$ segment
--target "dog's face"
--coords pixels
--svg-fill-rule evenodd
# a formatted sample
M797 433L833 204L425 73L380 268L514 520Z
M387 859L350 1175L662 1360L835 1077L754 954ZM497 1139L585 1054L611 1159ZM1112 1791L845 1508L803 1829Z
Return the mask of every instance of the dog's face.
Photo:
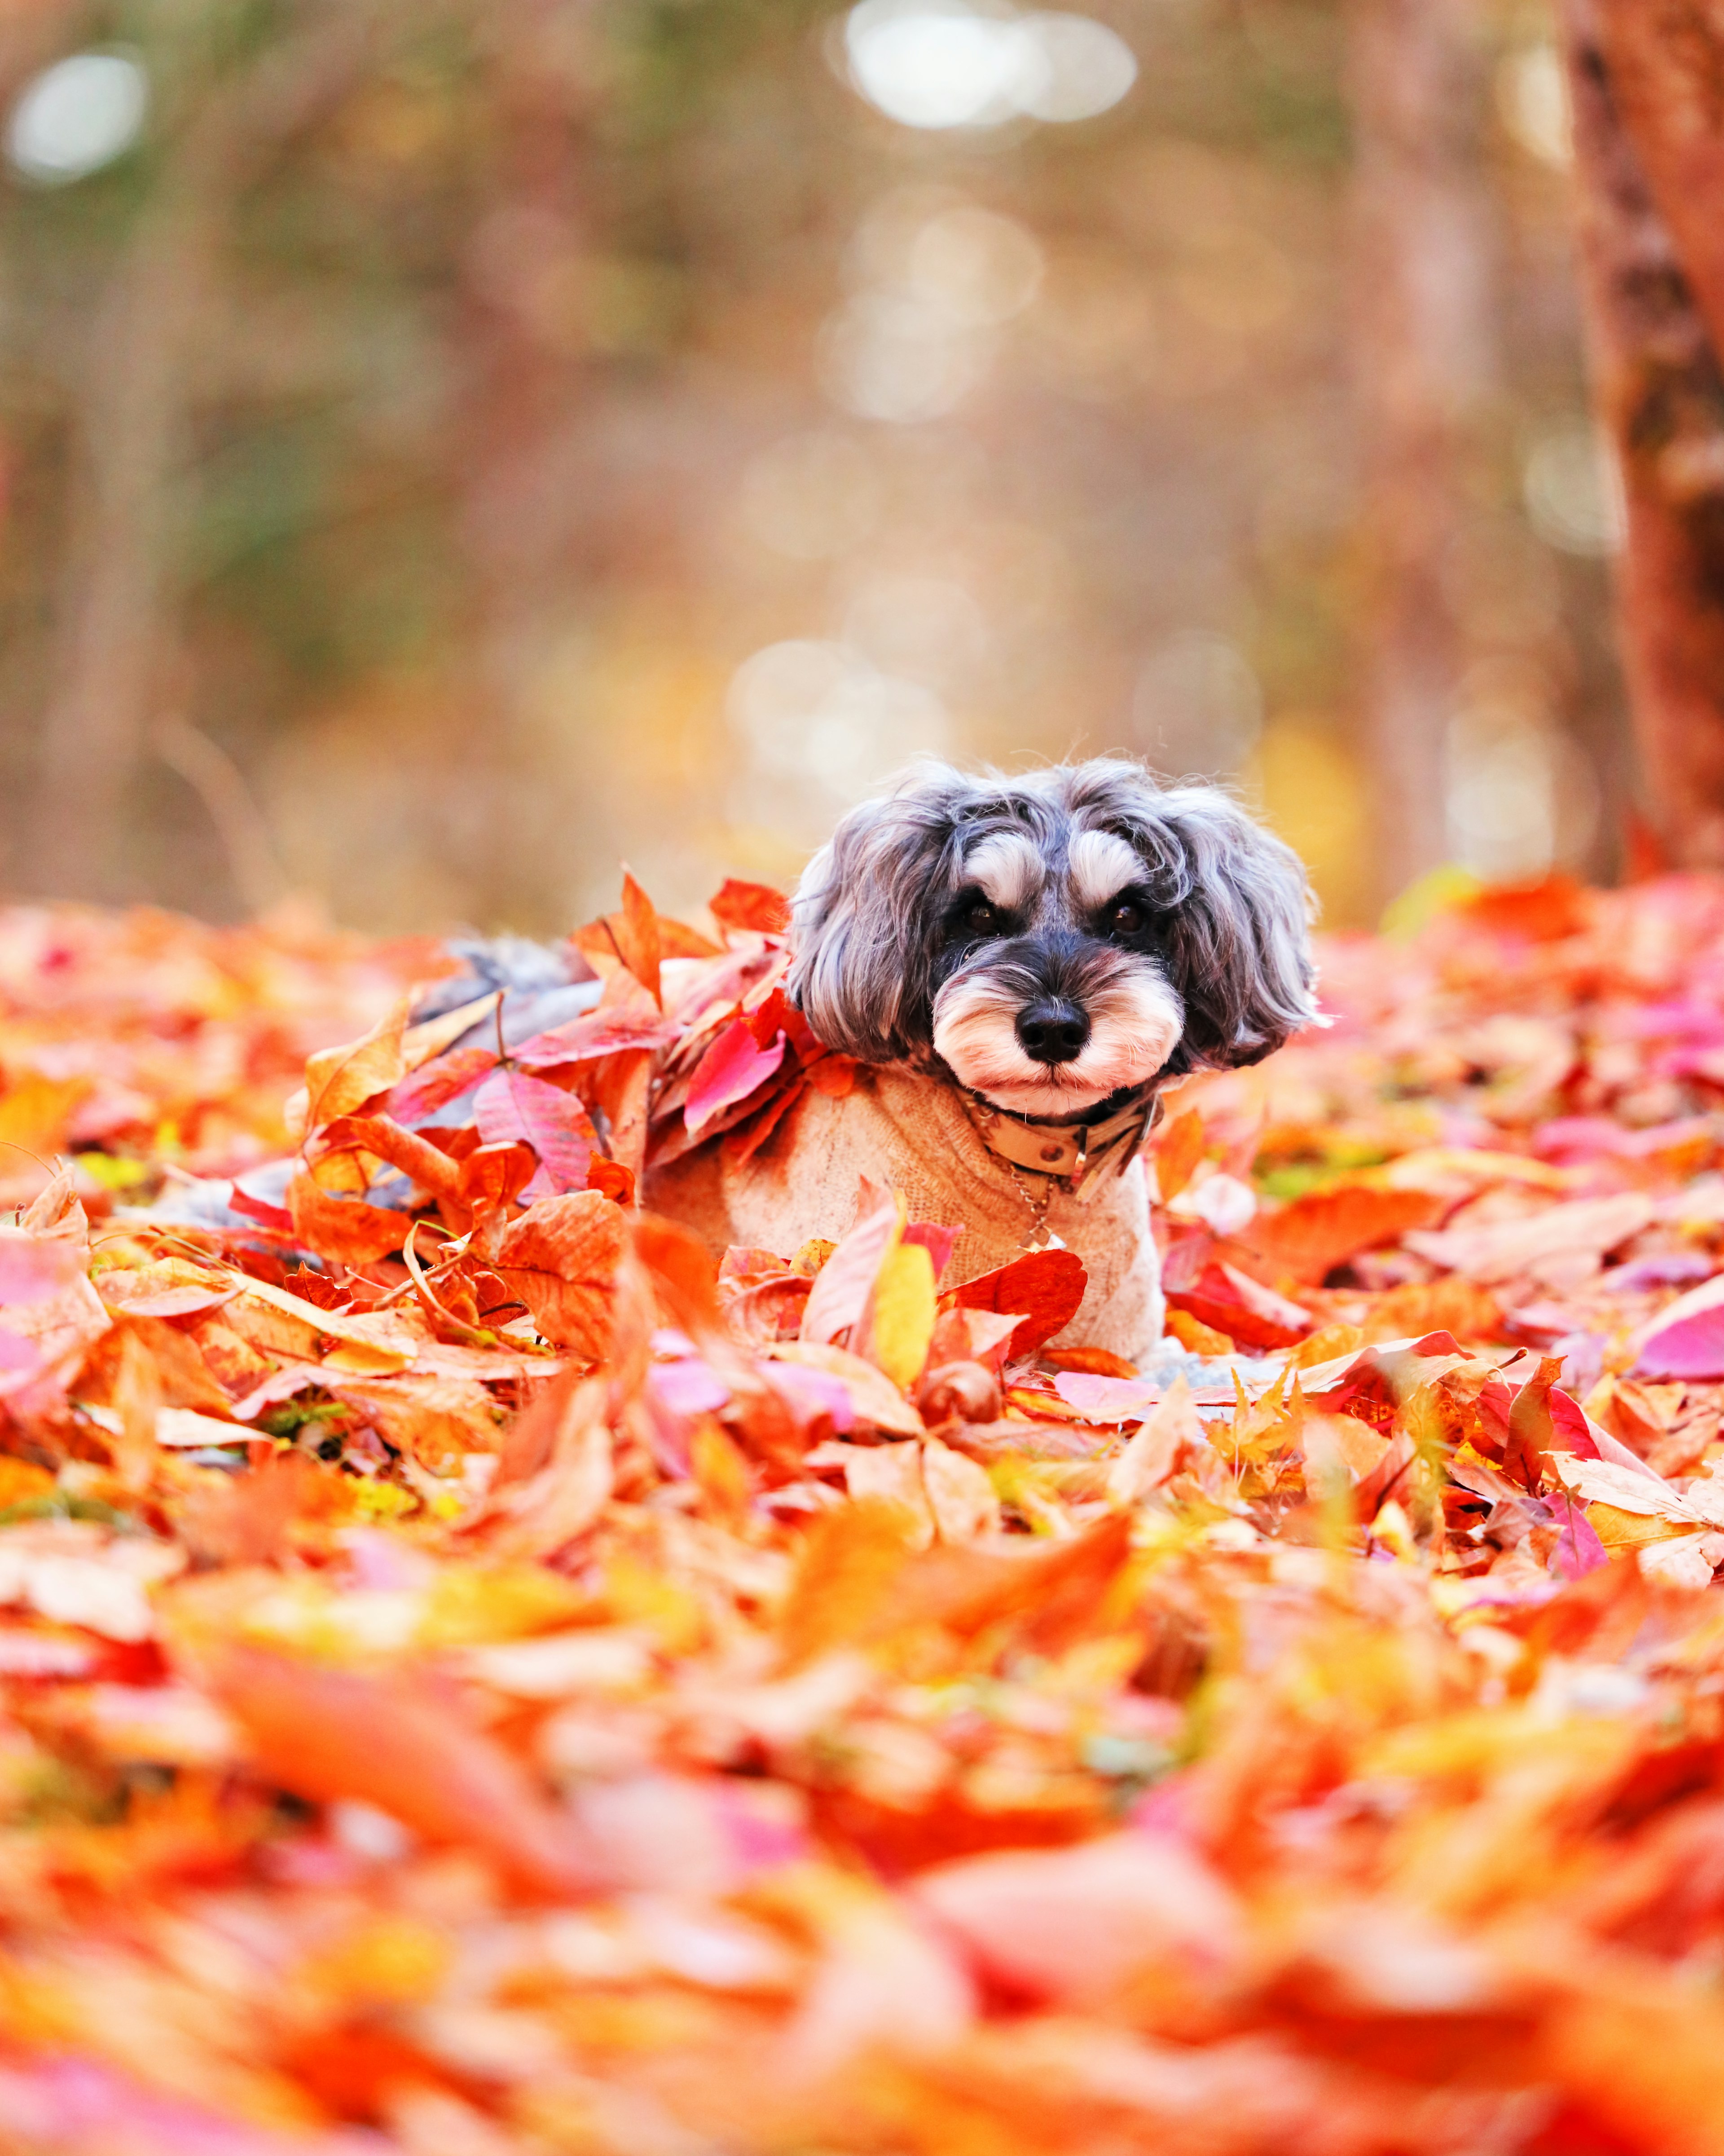
M791 990L821 1040L870 1062L906 1060L938 1067L999 1106L1037 1117L1077 1116L1162 1073L1256 1061L1312 1017L1305 880L1296 856L1215 789L1162 789L1136 765L1100 760L998 782L934 767L890 798L855 809L806 872L796 899Z

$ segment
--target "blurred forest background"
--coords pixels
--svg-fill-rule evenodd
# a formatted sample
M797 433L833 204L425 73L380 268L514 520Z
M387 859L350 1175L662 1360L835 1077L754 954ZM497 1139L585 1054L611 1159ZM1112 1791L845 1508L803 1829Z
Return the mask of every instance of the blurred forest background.
M918 750L1005 762L1118 748L1236 783L1309 857L1331 922L1366 923L1415 875L1449 860L1490 877L1618 873L1638 778L1612 640L1609 557L1623 536L1622 487L1589 416L1578 298L1570 100L1552 21L1532 0L1096 0L1082 16L1013 13L1003 1L567 0L10 0L0 15L6 167L0 182L0 879L11 893L153 900L223 918L304 892L359 927L561 928L612 901L623 855L668 911L699 902L726 870L787 880L845 805Z

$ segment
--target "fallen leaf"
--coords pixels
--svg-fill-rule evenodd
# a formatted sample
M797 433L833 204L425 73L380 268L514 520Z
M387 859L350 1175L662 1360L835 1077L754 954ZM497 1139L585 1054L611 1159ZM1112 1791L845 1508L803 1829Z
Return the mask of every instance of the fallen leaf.
M608 1345L616 1270L624 1245L624 1220L618 1207L598 1194L582 1192L542 1199L501 1231L494 1260L498 1275L525 1301L541 1335L587 1360L597 1359Z
M1243 1232L1242 1240L1280 1271L1307 1286L1320 1286L1329 1271L1362 1252L1398 1241L1407 1230L1424 1228L1443 1210L1443 1201L1424 1192L1346 1186L1333 1190L1309 1193L1271 1214L1260 1212Z
M727 877L718 892L707 902L711 914L726 927L782 935L790 924L790 906L783 893L770 886Z
M1020 1321L1012 1337L1008 1354L1013 1358L1028 1354L1062 1332L1077 1315L1088 1282L1081 1260L1071 1251L1049 1249L1029 1254L993 1271L976 1277L947 1293L957 1306L1018 1316Z
M887 1251L875 1280L871 1355L894 1384L907 1392L926 1365L937 1311L934 1268L928 1250L923 1245L900 1241Z
M780 1067L785 1055L786 1037L780 1032L767 1047L757 1045L752 1027L741 1019L734 1020L714 1039L696 1067L684 1110L685 1122L690 1133L698 1132L724 1110L748 1097Z
M1130 1506L1167 1481L1186 1448L1203 1445L1207 1441L1185 1380L1180 1376L1169 1389L1108 1470L1107 1494L1115 1503ZM1132 1381L1075 1378L1058 1380L1062 1390L1068 1383L1116 1384Z
M525 1142L531 1147L539 1166L522 1194L529 1200L585 1190L598 1140L592 1122L577 1096L557 1086L511 1069L499 1068L482 1081L474 1098L474 1119L486 1143Z
M289 1210L295 1236L305 1248L325 1258L361 1266L399 1250L412 1224L410 1215L327 1194L309 1174L300 1174L289 1184Z

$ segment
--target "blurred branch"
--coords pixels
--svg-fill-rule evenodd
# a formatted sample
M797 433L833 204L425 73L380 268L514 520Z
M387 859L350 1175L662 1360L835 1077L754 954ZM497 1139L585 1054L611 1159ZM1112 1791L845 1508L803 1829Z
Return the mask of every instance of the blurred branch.
M1583 267L1597 402L1624 477L1628 534L1616 576L1623 652L1656 834L1668 861L1684 868L1724 868L1724 133L1717 86L1724 79L1724 38L1695 8L1651 9L1641 0L1565 0L1564 19L1575 112Z
M267 823L234 760L207 735L177 712L159 719L151 731L151 745L161 759L198 793L222 844L235 888L249 916L260 916L287 896L290 888Z
M1461 632L1444 571L1455 557L1469 418L1490 372L1488 237L1473 142L1479 104L1474 0L1353 0L1349 18L1348 71L1355 127L1353 375L1365 440L1369 588L1366 626L1365 693L1387 896L1446 858L1444 735L1455 709L1463 656Z

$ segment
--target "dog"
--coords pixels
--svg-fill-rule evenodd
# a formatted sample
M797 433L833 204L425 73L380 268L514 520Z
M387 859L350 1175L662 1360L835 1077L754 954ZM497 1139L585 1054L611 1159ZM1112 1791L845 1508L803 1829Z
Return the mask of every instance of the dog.
M788 993L822 1045L859 1060L858 1084L844 1098L807 1092L758 1154L736 1163L708 1145L649 1180L646 1202L699 1229L716 1249L738 1244L790 1255L812 1237L840 1237L854 1221L859 1175L906 1194L911 1217L962 1229L943 1281L953 1286L1040 1246L1069 1247L1088 1272L1083 1306L1060 1339L1142 1362L1160 1342L1164 1313L1142 1152L1167 1085L1188 1073L1256 1063L1315 1019L1307 881L1297 856L1214 786L1163 786L1136 762L1098 758L1008 778L927 764L888 795L856 807L808 865L793 897Z

